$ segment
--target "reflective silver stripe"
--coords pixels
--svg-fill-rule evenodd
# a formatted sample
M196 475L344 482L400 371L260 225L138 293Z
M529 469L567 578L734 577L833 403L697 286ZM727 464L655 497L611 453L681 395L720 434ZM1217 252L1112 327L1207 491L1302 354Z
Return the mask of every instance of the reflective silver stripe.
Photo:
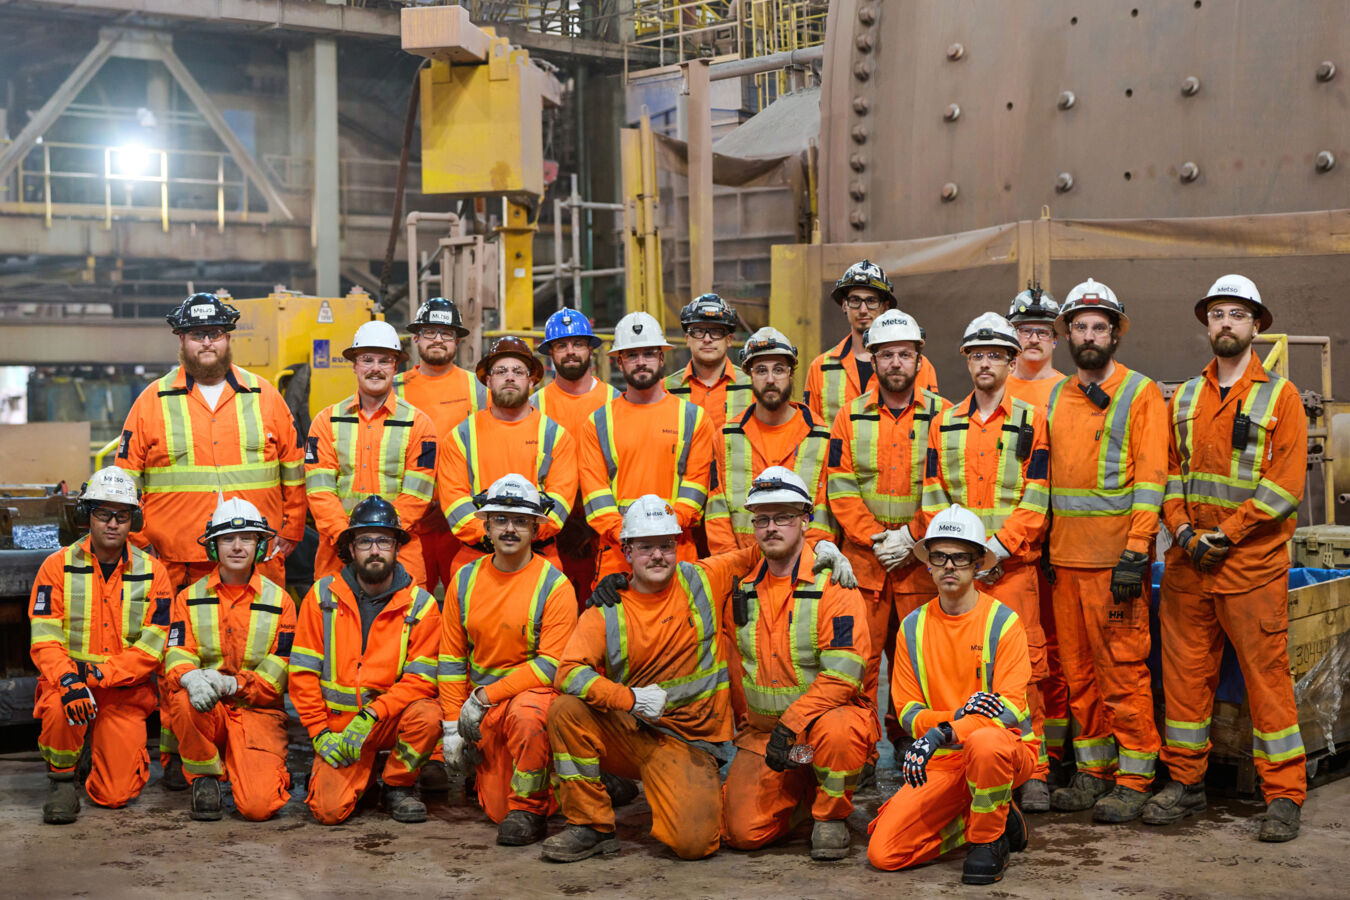
M860 396L847 406L852 436L851 455L854 476L831 476L827 489L831 495L853 496L855 478L857 494L872 514L884 525L892 526L907 523L919 509L926 461L929 428L941 404L941 397L925 389L915 395L909 463L910 473L909 493L902 495L879 492L878 485L880 470L895 468L897 461L881 455L879 446L880 410L871 393Z
M468 668L465 661L446 657L438 658L437 675L439 680L454 680L467 678Z
M290 657L290 668L294 671L305 671L319 674L322 666L322 657L304 650L293 648Z
M1209 741L1211 719L1207 719L1203 722L1184 722L1165 719L1165 740L1168 745L1192 749L1203 749Z
M755 413L748 408L739 419L726 425L723 430L723 441L725 465L725 486L710 500L705 519L717 517L714 513L730 516L733 532L742 535L753 535L752 514L743 506L753 478L753 449L743 427ZM801 411L808 428L808 433L796 449L791 468L809 488L814 489L821 484L827 459L830 434L828 428L819 427L808 408L803 407ZM827 502L813 503L813 525L827 531L835 530Z
M686 474L688 459L691 450L700 409L695 405L683 400L684 405L682 411L681 445L677 459L676 473L678 478L683 479Z
M1137 508L1156 509L1162 505L1162 486L1145 483L1127 483L1134 473L1129 472L1128 458L1131 430L1130 412L1135 398L1153 382L1141 374L1127 369L1126 375L1106 408L1099 443L1096 484L1091 488L1070 489L1050 483L1051 509L1062 516L1124 515ZM1059 399L1072 379L1066 378L1057 383L1051 391L1047 421L1052 430Z
M1085 741L1076 739L1073 743L1075 757L1081 764L1093 767L1102 767L1117 761L1117 746L1113 737Z
M553 753L554 770L561 779L568 780L585 780L598 781L600 777L600 768L598 759L577 758L564 753Z
M603 616L605 622L606 644L606 674L613 681L625 683L628 675L627 656L627 624L621 606L604 606Z
M617 463L611 434L613 407L612 402L608 402L593 414L592 420L596 428L599 447L607 468L607 480L610 484L612 490L617 471Z
M590 666L577 666L570 671L561 688L565 693L585 699L585 695L591 684L601 678L600 674Z
M1151 778L1155 773L1158 753L1140 753L1120 748L1118 759L1118 772L1127 775L1134 775Z
M993 601L986 621L983 661L984 690L993 691L997 649L1002 635L1009 626L1014 616L1012 609L997 601Z
M1253 755L1272 762L1276 762L1304 755L1305 751L1298 726L1294 725L1280 732L1263 733L1253 729Z
M541 676L551 684L556 680L558 665L556 661L550 658L543 656L536 656L531 663L538 669Z
M404 664L401 674L409 674L418 676L430 680L434 680L437 673L437 665L419 660L415 660Z
M918 715L926 708L923 704L913 701L909 701L904 707L899 717L899 721L902 728L906 733L914 735L914 723Z

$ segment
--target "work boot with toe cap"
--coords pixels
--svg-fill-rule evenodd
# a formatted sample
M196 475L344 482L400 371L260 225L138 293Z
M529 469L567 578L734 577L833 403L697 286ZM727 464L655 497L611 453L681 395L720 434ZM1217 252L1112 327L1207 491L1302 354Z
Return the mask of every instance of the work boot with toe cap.
M1002 836L996 842L971 844L963 865L962 882L966 884L981 885L993 884L1001 880L1005 871L1009 855L1008 841Z
M191 784L190 819L197 821L216 821L221 819L223 814L220 784L217 778L210 776L202 776L194 779Z
M619 841L613 832L601 832L587 825L569 824L563 831L543 841L541 848L541 859L557 862L575 862L597 855L613 855L620 851Z
M1097 801L1111 790L1112 782L1097 778L1083 772L1077 772L1068 787L1059 788L1052 792L1050 800L1052 809L1057 811L1074 812L1092 808Z
M1032 779L1023 784L1019 793L1019 802L1023 811L1031 813L1041 813L1050 811L1050 794L1049 787L1046 781L1041 779Z
M394 821L402 823L418 823L425 822L427 817L426 806L416 797L412 788L404 786L390 786L386 785L384 800L389 815Z
M1202 812L1206 809L1206 796L1203 784L1186 785L1175 781L1171 781L1147 802L1142 812L1141 818L1144 823L1152 825L1164 825L1174 823L1187 816Z
M851 840L846 823L842 820L817 820L814 824L812 834L811 858L818 861L839 860L847 857Z
M1118 824L1138 819L1151 796L1150 792L1136 790L1117 784L1109 793L1097 801L1093 807L1093 821L1101 823Z
M602 770L600 774L601 783L609 797L612 807L617 808L630 804L635 800L639 792L636 781L616 775Z
M183 770L181 756L174 754L169 756L168 762L164 767L161 782L164 788L171 791L179 791L186 790L188 786Z
M79 790L76 783L75 772L48 772L49 784L48 798L43 807L43 821L47 824L70 824L75 822L80 808Z
M510 810L499 825L496 841L497 844L507 846L523 846L535 843L544 838L547 833L547 822L544 816L522 810Z
M1002 837L1006 842L1010 852L1021 852L1027 847L1029 840L1029 829L1026 819L1018 805L1010 802L1004 831Z
M1271 801L1259 834L1259 839L1264 842L1285 842L1297 838L1300 829L1301 807L1289 799L1281 797Z
M418 784L423 794L441 794L449 792L451 785L450 779L445 764L439 760L429 759L422 767L419 773Z

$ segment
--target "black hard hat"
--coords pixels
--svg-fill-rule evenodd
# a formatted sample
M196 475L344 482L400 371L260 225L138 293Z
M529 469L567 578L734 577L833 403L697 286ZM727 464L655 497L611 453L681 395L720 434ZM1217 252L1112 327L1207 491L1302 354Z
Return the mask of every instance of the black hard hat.
M734 332L738 323L736 314L724 298L715 293L704 293L680 309L680 318L681 326L686 330L694 324L721 325Z
M456 305L449 299L442 297L432 297L422 304L408 327L410 332L415 333L428 326L443 326L451 329L460 337L468 336L470 332L463 324L462 316Z
M236 323L240 316L239 310L210 293L199 292L190 296L174 311L166 315L166 321L172 328L175 334L201 327L219 327L228 332L234 330Z
M394 530L399 547L406 545L411 539L410 533L402 528L398 513L394 505L378 495L370 495L356 505L350 513L348 527L338 535L336 549L340 559L346 562L351 560L350 546L356 532L368 528L385 528Z

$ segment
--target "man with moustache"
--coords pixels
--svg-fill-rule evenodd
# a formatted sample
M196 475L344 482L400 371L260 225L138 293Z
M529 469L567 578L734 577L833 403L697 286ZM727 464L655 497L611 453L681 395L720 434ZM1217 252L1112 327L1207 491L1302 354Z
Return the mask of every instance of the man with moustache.
M1219 278L1195 307L1195 315L1206 327L1214 356L1201 375L1181 385L1170 401L1171 439L1162 519L1175 539L1167 553L1160 608L1165 719L1163 757L1172 779L1144 808L1142 818L1148 824L1167 824L1205 809L1204 778L1210 746L1209 729L1225 635L1232 643L1247 686L1253 727L1253 755L1268 809L1258 837L1270 843L1297 838L1307 776L1288 656L1288 542L1293 534L1305 484L1308 422L1299 393L1292 383L1266 371L1251 347L1254 336L1269 329L1274 318L1251 280L1233 273Z
M1054 573L1052 596L1063 667L1069 687L1071 709L1081 729L1073 744L1078 770L1069 786L1056 789L1051 796L1052 809L1071 812L1092 808L1094 821L1117 824L1138 818L1149 795L1161 742L1155 724L1150 672L1147 665L1150 643L1148 585L1151 552L1157 532L1167 463L1166 407L1157 384L1113 360L1120 340L1130 327L1123 307L1109 287L1090 279L1072 289L1056 321L1056 331L1067 338L1078 371L1053 389L1048 406L1051 484L1050 560Z
M276 389L266 380L232 364L230 338L241 313L211 293L192 294L165 319L179 339L179 365L144 389L127 416L116 459L117 465L136 480L144 498L144 528L132 540L149 548L165 565L176 591L209 574L216 567L195 537L215 512L218 494L251 502L278 536L258 569L277 584L285 584L285 559L303 537L306 515L303 456L291 412ZM186 789L166 695L161 691L161 758L166 788Z
M731 363L728 352L739 320L734 311L721 296L715 293L702 294L680 310L680 320L691 356L690 362L682 370L667 377L664 382L667 391L700 407L708 414L715 435L719 433L728 420L742 414L750 403L750 385L747 377Z
M455 429L441 457L437 472L437 490L448 525L462 545L455 564L456 569L494 551L485 530L485 520L476 515L476 497L504 475L515 474L540 487L548 505L532 546L554 566L561 567L555 541L577 493L577 453L575 440L562 427L529 404L530 391L543 375L543 367L524 341L515 337L497 338L487 354L477 363L476 377L488 387L492 401L491 406L472 415Z

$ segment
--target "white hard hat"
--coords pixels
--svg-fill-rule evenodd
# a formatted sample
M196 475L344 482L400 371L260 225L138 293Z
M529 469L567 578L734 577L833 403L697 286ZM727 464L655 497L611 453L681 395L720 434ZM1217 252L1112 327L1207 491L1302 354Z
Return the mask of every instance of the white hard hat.
M536 486L519 474L511 473L498 478L487 490L473 498L477 508L475 515L480 518L485 518L492 513L523 514L544 518L552 505L552 498L542 497Z
M80 500L88 502L109 502L125 504L134 507L139 506L139 493L135 482L129 474L117 466L109 466L95 472L81 488Z
M407 359L407 354L402 348L397 331L388 322L375 320L364 323L357 329L352 346L343 351L343 356L352 361L360 352L368 350L382 350L396 353L401 362Z
M1208 305L1213 301L1226 300L1244 302L1253 308L1253 312L1257 317L1260 330L1264 332L1269 329L1273 322L1273 316L1268 307L1264 305L1259 292L1254 283L1247 277L1236 274L1227 274L1215 281L1205 296L1195 304L1195 312L1197 319L1203 323L1207 322Z
M888 343L900 341L911 341L916 343L917 348L921 350L925 342L922 329L914 319L899 309L891 309L884 312L873 321L864 335L864 346L870 351L875 347Z
M923 562L927 563L929 558L928 543L937 540L957 540L969 543L977 547L983 558L976 563L977 570L989 569L997 562L997 557L987 546L985 527L979 517L968 509L956 504L952 505L933 516L922 539L915 543L914 553Z
M649 313L639 311L627 314L619 320L616 326L614 343L608 352L612 357L625 350L647 348L656 348L673 349L672 345L667 342L661 324Z
M1011 323L1002 316L992 312L988 312L975 317L968 326L963 337L961 347L963 351L970 348L980 346L998 346L1020 352L1022 348Z
M764 469L753 481L744 504L747 509L776 504L790 504L804 507L804 511L810 511L814 504L814 500L804 481L792 470L783 466L771 466Z
M645 494L636 499L628 508L624 514L620 537L621 541L638 538L668 536L680 536L682 529L671 505L665 500L653 494Z
M210 541L228 534L241 533L257 533L269 538L276 534L254 504L241 498L224 499L222 495L218 500L217 507L208 523L204 533L197 541L203 545Z
M798 350L784 334L771 326L765 326L754 332L747 340L740 351L740 368L748 373L751 362L757 357L770 356L789 356L795 365L798 360Z
M1068 333L1070 322L1075 314L1087 310L1095 310L1108 313L1117 322L1117 335L1122 336L1128 332L1130 325L1129 319L1125 313L1123 305L1109 287L1089 278L1070 291L1055 321L1056 331L1063 335Z

